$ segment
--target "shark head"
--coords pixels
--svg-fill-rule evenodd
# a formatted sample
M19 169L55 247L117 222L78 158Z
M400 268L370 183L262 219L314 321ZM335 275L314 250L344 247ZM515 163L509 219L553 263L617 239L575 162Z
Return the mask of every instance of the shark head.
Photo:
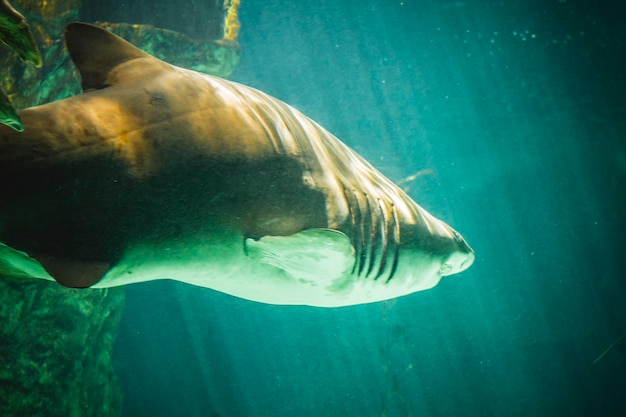
M455 230L444 222L429 215L424 210L423 222L402 225L397 259L397 269L386 278L386 285L393 288L395 292L408 294L431 288L438 284L442 278L463 272L471 266L475 260L475 253L463 237Z
M416 208L419 215L416 222L404 225L403 230L402 256L407 258L407 266L402 265L406 274L419 282L423 289L436 285L442 277L453 275L464 271L472 265L475 259L475 253L463 237L449 225L431 215L418 205ZM423 279L429 275L431 279Z

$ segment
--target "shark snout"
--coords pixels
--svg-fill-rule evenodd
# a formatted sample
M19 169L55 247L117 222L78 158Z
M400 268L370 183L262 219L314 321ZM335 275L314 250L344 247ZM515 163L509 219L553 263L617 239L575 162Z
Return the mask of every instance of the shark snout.
M475 259L475 255L472 249L458 232L454 231L454 236L456 248L448 257L441 266L440 272L441 276L446 276L462 272L471 266Z

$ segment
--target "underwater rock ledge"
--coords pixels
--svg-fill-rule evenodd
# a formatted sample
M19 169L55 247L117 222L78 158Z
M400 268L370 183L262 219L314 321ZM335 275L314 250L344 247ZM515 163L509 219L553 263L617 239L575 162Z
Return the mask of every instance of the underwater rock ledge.
M0 364L0 416L57 417L113 417L121 415L121 390L112 362L111 354L122 314L125 296L124 290L119 288L96 291L83 291L61 287L57 283L4 278L0 279Z

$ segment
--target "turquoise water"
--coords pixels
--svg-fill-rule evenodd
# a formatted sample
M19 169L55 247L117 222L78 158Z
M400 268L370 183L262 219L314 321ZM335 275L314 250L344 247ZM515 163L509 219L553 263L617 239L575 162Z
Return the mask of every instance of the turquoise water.
M124 416L272 417L277 416L626 416L626 339L619 339L626 331L626 245L622 235L626 229L626 81L622 64L626 55L625 1L538 1L476 2L376 1L321 1L309 2L244 1L240 10L242 59L231 79L261 89L291 104L333 132L395 181L426 169L408 191L422 206L460 231L476 251L477 261L467 272L446 278L434 289L388 302L338 309L274 306L254 303L204 289L168 282L133 285L127 289L127 304L114 355L124 392Z

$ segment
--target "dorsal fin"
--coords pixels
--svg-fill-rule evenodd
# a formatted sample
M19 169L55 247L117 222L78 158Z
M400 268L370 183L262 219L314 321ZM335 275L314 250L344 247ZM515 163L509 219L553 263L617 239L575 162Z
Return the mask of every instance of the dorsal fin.
M149 57L155 59L154 57L114 34L104 29L94 25L76 22L68 24L65 31L66 45L71 57L82 77L82 87L84 91L103 88L107 86L108 73L117 66L133 59Z

